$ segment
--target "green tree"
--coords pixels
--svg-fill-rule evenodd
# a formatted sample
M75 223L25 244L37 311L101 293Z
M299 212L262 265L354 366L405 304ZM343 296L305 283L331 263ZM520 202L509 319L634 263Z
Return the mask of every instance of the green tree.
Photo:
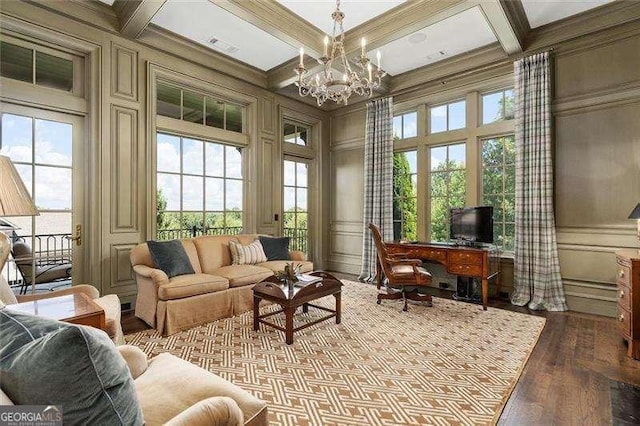
M416 191L412 182L410 165L406 153L400 152L394 153L393 162L393 210L394 232L394 239L417 240L417 214Z
M465 205L466 183L466 171L463 165L455 161L447 160L442 162L431 171L431 241L446 241L450 238L449 231L450 209L454 207L462 207Z

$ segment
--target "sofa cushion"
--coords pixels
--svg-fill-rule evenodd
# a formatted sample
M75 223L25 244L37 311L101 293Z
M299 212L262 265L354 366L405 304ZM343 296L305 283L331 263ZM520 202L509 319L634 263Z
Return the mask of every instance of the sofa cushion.
M74 325L5 309L0 311L0 373L2 377L2 389L15 404L28 405L58 405L62 408L65 424L100 424L143 425L143 417L137 398L133 381L126 364L109 338L103 331L91 327ZM15 344L20 341L21 347Z
M205 274L190 274L175 277L170 279L168 283L159 286L158 291L158 297L162 300L167 300L176 299L224 290L229 287L229 283L227 279L221 276Z
M190 274L194 274L195 272L191 264L188 256L182 244L179 240L173 240L169 241L147 241L151 256L156 266L167 274L169 278L181 275Z
M290 237L274 237L260 236L259 239L263 247L268 260L290 260L289 249Z
M272 271L266 268L254 265L231 265L216 269L214 273L228 279L230 288L243 286L257 283L274 274Z
M267 261L267 259L262 246L258 239L247 245L243 245L240 243L232 240L228 242L232 258L232 264L239 265L247 264L251 265Z
M135 381L135 385L138 390L140 401L147 425L157 425L164 424L187 408L209 398L219 396L229 397L234 400L243 412L245 422L248 423L265 414L267 404L241 388L222 378L168 353L162 353L150 360L147 370ZM185 392L168 392L167 389L185 389Z
M301 265L300 272L305 273L313 271L313 263L309 261L294 261L277 260L273 261L269 261L258 264L256 266L267 268L274 272L280 271L284 270L285 265L293 263L296 265Z

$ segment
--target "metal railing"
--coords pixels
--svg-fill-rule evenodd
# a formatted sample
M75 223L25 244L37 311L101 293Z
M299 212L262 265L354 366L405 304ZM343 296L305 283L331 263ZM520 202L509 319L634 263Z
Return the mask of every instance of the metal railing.
M241 227L225 227L205 228L194 226L188 228L158 229L156 233L156 240L168 240L186 238L191 238L206 235L236 235L241 233L243 228Z
M307 244L308 230L301 228L283 228L283 235L290 238L290 243L289 247L291 251L298 251L307 252Z
M186 238L191 238L204 235L236 235L242 233L243 227L227 227L205 228L193 226L189 228L157 229L156 236L156 240L168 240ZM290 237L290 250L307 252L307 244L308 230L300 228L284 228L283 232L284 236Z
M20 258L20 262L29 261L35 259L36 266L56 265L72 262L72 248L71 233L43 234L35 235L33 241L30 235L17 235L15 232L11 235L12 243L23 242L29 246L33 243L32 251L33 257L25 258ZM17 266L12 252L6 266L7 281L10 286L22 286L25 280Z

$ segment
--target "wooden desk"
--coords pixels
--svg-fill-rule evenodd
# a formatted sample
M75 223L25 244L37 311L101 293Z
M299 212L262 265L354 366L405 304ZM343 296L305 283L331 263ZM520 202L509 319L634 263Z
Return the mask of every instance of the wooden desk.
M84 293L76 293L74 294L48 298L27 302L17 304L7 305L9 309L30 314L81 325L86 325L105 330L105 312L100 306Z
M456 275L478 278L482 279L482 300L483 310L487 309L489 286L489 279L496 278L497 295L500 295L499 259L496 250L487 248L476 248L443 244L421 243L386 243L387 251L391 253L404 253L409 258L435 261L445 266L448 273Z

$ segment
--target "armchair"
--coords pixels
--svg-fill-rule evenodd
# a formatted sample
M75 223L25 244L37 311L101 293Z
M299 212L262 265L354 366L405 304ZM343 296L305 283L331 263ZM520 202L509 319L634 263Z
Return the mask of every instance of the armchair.
M383 281L385 284L386 292L379 291L377 298L377 304L380 304L382 299L403 299L404 303L403 312L408 310L407 299L417 301L423 301L428 303L428 306L432 306L432 297L428 294L421 294L420 289L427 286L432 282L431 275L422 265L422 261L418 259L408 259L406 254L388 254L378 227L371 223L369 225L376 247L377 255L376 272L377 286L380 291Z
M108 295L100 297L97 289L93 286L85 284L77 285L64 289L35 294L23 295L15 295L4 278L0 276L0 306L33 301L79 293L84 293L92 299L105 310L105 318L106 332L116 345L124 344L124 336L121 325L121 310L120 301L117 295Z

